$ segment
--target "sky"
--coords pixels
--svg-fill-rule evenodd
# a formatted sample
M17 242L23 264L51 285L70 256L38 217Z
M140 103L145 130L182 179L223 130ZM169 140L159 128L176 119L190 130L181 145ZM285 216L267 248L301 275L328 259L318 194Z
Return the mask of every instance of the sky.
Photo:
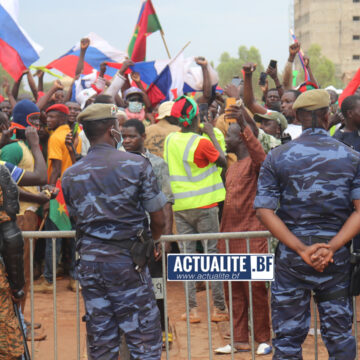
M218 65L221 54L226 51L232 56L237 56L237 51L240 45L257 47L261 54L264 67L272 59L278 60L279 69L283 68L287 59L289 42L289 8L290 0L255 0L251 1L239 0L152 0L153 4L164 32L171 56L175 56L187 42L192 41L184 52L185 56L202 56ZM31 38L44 48L36 65L44 65L64 54L79 40L91 32L95 32L119 50L126 51L135 26L140 8L141 0L64 0L60 1L46 0L38 0L34 1L20 0L19 21ZM167 55L159 31L150 35L147 40L147 60L166 59Z

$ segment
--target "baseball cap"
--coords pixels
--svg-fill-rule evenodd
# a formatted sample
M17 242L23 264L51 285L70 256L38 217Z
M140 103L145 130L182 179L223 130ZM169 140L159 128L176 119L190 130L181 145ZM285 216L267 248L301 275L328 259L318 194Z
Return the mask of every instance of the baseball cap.
M279 112L275 111L271 111L269 110L264 114L255 114L254 116L254 120L260 122L261 122L262 119L274 120L280 125L282 130L284 130L287 128L288 124L288 123L284 115Z

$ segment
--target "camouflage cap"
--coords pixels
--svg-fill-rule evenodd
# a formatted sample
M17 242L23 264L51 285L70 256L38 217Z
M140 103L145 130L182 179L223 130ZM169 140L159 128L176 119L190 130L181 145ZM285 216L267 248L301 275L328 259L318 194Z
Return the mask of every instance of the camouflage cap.
M275 111L268 110L267 113L263 114L255 114L254 116L254 120L260 122L261 122L262 119L274 120L275 121L280 125L282 130L284 130L287 128L288 124L288 123L284 115L279 112Z
M87 121L91 121L105 119L115 119L117 118L116 113L117 115L117 106L113 104L109 104L97 103L96 104L92 104L85 108L77 117L77 121L82 122Z
M327 91L322 89L313 89L315 90L310 90L303 93L297 98L293 105L293 110L301 109L309 111L317 110L323 108L329 107L330 103L330 97Z

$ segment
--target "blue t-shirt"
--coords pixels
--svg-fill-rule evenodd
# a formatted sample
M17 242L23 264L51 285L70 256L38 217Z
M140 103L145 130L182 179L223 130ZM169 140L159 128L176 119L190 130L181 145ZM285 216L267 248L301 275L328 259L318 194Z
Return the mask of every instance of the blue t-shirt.
M360 199L360 154L333 138L323 129L306 129L299 138L273 149L268 155L262 166L259 177L257 193L254 204L254 208L265 208L277 210L277 214L291 231L297 236L317 235L322 236L333 236L338 232L352 212L353 208L352 200Z
M99 144L90 148L87 156L66 170L62 179L62 187L64 196L69 214L75 218L76 225L82 235L78 247L79 253L81 258L88 261L117 261L122 251L116 245L105 242L108 240L121 242L121 240L135 239L137 232L141 229L149 230L149 226L146 211L153 212L160 210L167 202L166 197L159 189L149 160L139 155L119 151L107 144Z
M357 151L360 152L360 136L359 131L347 132L346 132L341 129L337 130L333 137L334 138L342 142Z
M13 164L8 162L2 161L0 159L0 165L2 165L6 167L9 171L13 180L16 184L18 184L22 178L25 172L25 170L20 168Z

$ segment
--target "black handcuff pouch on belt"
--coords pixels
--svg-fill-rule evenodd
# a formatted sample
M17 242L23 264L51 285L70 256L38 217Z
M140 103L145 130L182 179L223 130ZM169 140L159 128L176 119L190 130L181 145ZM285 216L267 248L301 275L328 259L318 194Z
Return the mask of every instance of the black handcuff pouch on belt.
M130 253L133 261L135 265L135 270L141 272L149 260L154 249L154 242L152 238L148 236L148 235L144 229L138 230L137 237L138 241L134 242L130 249Z

